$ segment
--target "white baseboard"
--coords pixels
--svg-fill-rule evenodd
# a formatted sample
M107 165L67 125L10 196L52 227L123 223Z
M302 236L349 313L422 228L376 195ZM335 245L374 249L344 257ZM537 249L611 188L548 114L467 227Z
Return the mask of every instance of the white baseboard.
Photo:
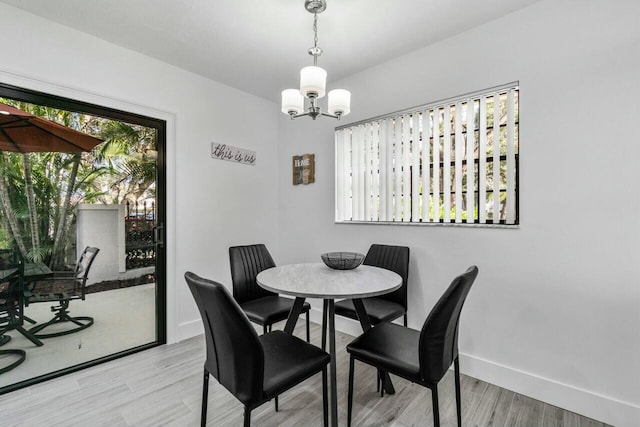
M532 374L464 353L460 353L461 373L550 404L617 427L640 427L640 407L631 403L623 401ZM336 316L336 330L346 333L355 337L361 334L362 330L358 322L338 316ZM311 320L319 324L322 318L321 310L311 309Z
M461 373L547 403L617 427L636 427L640 425L640 408L636 405L556 381L464 353L460 353Z
M640 427L640 407L636 405L546 378L464 353L460 353L461 373L547 403L617 427ZM358 322L338 316L335 318L336 330L356 337L361 334L362 330ZM198 320L182 323L179 328L179 340L183 340L203 333L202 321ZM313 307L310 312L310 320L320 325L322 317L322 311Z
M178 329L178 341L186 340L187 339L199 335L204 334L204 327L202 321L199 319L181 323Z

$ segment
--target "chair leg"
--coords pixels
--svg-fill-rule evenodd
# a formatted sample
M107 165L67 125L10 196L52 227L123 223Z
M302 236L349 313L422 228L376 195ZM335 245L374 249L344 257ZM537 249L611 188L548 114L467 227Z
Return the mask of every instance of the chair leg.
M250 427L251 423L251 410L249 407L245 406L244 411L244 427Z
M404 315L404 326L407 327L408 319L406 312Z
M279 409L279 405L278 396L275 396L274 401L274 408L277 413ZM273 324L270 324L268 328L268 332L271 332Z
M350 358L348 388L348 419L347 417L348 427L352 426L351 425L352 415L353 391L354 369L354 359L352 355Z
M328 304L327 300L323 300L323 309L322 330L321 343L321 347L323 351L326 350L326 346L327 324Z
M432 389L431 387L432 399L432 407L433 413L434 427L440 427L439 412L438 395L437 388L437 384L435 384Z
M205 427L206 425L207 410L208 398L209 373L209 372L204 368L203 389L202 401L201 420L201 427Z
M323 393L323 423L324 427L328 427L328 395L327 372L327 367L325 366L322 371Z
M52 319L45 323L35 325L28 330L30 334L39 339L56 337L73 333L78 332L93 325L94 321L94 318L86 316L82 316L70 317L68 308L70 300L63 301L59 301L60 307L52 307L52 311L56 313ZM41 332L52 324L70 322L76 325L77 327L59 332L47 333L43 333Z
M460 376L459 359L457 356L454 362L455 386L456 399L457 419L458 423L458 427L462 427L461 416L461 399L460 380Z
M263 324L263 335L266 334L267 334L268 330L267 328L269 327L265 324L264 326Z
M310 343L310 325L309 321L310 309L306 314L306 334L307 342Z
M25 329L21 326L19 325L14 327L14 329L21 333L24 336L37 346L42 346L43 344L37 336L29 330L29 331Z
M26 357L26 351L19 349L11 349L7 350L0 350L0 356L10 356L17 357L12 363L4 367L0 368L0 375L4 373L8 372L15 368L25 361Z

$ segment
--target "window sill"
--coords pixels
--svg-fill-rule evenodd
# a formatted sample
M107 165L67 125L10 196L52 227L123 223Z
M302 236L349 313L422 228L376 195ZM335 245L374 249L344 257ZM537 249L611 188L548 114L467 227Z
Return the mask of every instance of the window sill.
M389 225L412 226L424 226L447 227L483 228L504 229L519 229L520 225L518 224L490 224L468 223L460 223L444 222L440 223L430 222L408 222L386 221L334 221L335 224L360 225Z

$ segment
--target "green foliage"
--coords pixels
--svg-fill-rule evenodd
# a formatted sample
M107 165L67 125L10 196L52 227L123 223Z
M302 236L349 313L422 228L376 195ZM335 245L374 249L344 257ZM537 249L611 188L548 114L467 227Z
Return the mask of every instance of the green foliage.
M61 215L66 215L64 241L57 251L64 254L76 235L69 225L75 223L75 209L79 203L121 203L128 198L135 199L153 196L155 190L156 166L154 153L156 148L156 130L108 119L0 98L1 102L97 137L105 141L87 153L81 153L76 176L72 172L78 155L74 153L27 153L31 168L30 177L32 181L39 239L37 246L32 245L30 224L33 220L27 201L27 191L22 153L0 152L0 178L4 180L9 198L6 206L14 215L17 222L19 235L14 235L8 225L8 220L0 210L0 246L5 247L18 247L17 240L21 240L27 248L23 254L27 259L47 262L61 257L53 253L54 242ZM67 188L72 190L67 204Z
M13 246L13 240L11 236L11 235L6 228L7 227L0 227L0 248L9 248Z
M38 262L44 262L49 259L52 253L52 246L42 246L38 248L31 248L27 254L26 258L31 261Z

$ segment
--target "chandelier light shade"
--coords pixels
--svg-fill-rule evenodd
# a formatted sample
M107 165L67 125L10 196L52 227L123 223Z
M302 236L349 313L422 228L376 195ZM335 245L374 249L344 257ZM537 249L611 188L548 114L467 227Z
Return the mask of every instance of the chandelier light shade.
M301 114L304 110L304 98L298 89L286 89L282 91L282 112L286 114L290 114L297 115Z
M346 115L350 113L350 104L351 94L348 90L342 89L334 89L329 92L328 97L328 110L329 114L335 115L342 116Z
M308 66L301 69L300 74L300 93L308 99L315 98L319 99L325 97L327 72L323 68L316 66Z
M349 91L344 89L334 89L329 92L327 112L323 112L317 104L317 100L323 98L326 93L326 87L327 71L317 65L317 59L324 51L317 46L317 15L326 9L326 0L305 0L305 7L307 11L314 14L314 22L313 26L314 36L314 46L307 51L314 59L313 65L302 68L300 72L300 89L286 89L282 91L282 112L289 115L293 119L304 116L308 116L315 120L320 115L338 119L350 113L350 103L351 95ZM305 113L304 98L310 101Z

